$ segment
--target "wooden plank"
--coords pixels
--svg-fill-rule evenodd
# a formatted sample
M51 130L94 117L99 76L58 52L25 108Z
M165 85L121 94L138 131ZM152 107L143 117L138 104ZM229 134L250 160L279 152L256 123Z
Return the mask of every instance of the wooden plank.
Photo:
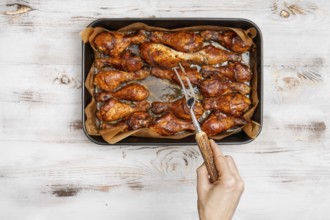
M64 145L50 144L46 146L42 144L28 143L24 145L19 144L8 145L13 150L1 155L1 184L6 187L0 193L14 203L9 202L4 203L30 212L31 218L39 215L48 217L50 210L56 210L60 215L64 215L69 209L77 210L77 216L83 217L84 212L78 211L83 207L91 206L91 211L98 210L101 219L114 216L120 220L134 215L150 218L158 212L147 213L142 210L157 209L163 216L162 220L171 217L191 217L196 214L195 205L195 168L202 162L196 147L160 147L139 149L135 147L110 147L106 148L88 144L69 144ZM285 210L285 203L292 209L286 214L292 217L313 201L317 202L321 198L323 202L329 201L329 197L316 188L315 184L328 184L330 180L329 169L329 150L322 160L320 153L315 151L295 151L296 157L292 157L292 151L266 154L258 154L241 151L242 146L224 147L224 152L234 155L246 183L246 191L238 213L248 217L252 219L266 217L275 211L279 211L278 217L284 217L281 211ZM300 193L307 189L312 195L319 195L319 198L307 198ZM14 202L20 199L31 205L21 207ZM49 210L38 212L40 204ZM128 207L132 212L124 214ZM253 150L253 144L246 147ZM173 211L166 213L167 208ZM2 213L8 213L5 208ZM296 197L287 196L292 194ZM293 202L299 203L294 206ZM321 213L326 212L321 209Z

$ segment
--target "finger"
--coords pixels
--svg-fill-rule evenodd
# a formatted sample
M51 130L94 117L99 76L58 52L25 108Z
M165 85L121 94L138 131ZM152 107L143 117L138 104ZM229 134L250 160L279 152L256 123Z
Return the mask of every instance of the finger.
M214 156L217 157L221 155L222 157L223 155L223 154L221 150L217 144L213 139L210 139L210 143Z
M242 180L241 176L240 175L236 164L234 160L230 155L226 155L225 158L225 159L227 162L228 167L229 169L235 177L236 179L241 180Z
M197 191L198 195L203 195L206 189L207 190L210 186L210 184L208 172L204 163L197 169Z
M211 146L214 158L215 165L217 170L219 174L219 178L224 174L229 172L229 169L226 161L225 158L217 144L212 140L210 140L210 146Z

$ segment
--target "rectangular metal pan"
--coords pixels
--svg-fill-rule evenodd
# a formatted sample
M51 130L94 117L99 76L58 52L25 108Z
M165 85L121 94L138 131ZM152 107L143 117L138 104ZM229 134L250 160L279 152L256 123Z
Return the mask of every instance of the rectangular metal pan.
M249 20L244 19L226 18L127 18L106 18L97 20L88 25L88 27L102 27L111 30L115 30L136 22L142 22L148 25L170 29L194 26L222 26L246 29L253 27L257 30L257 36L253 39L257 47L257 67L258 87L257 91L259 99L259 103L252 118L254 121L259 123L262 128L263 112L263 54L262 35L260 30L256 24ZM94 60L94 53L89 44L82 43L82 80L83 84L82 89L82 109L83 115L82 119L84 132L91 141L97 144L104 145L110 145L100 136L95 136L89 135L86 131L85 122L86 118L84 110L91 100L91 96L85 87L85 80ZM194 136L192 136L179 140L165 139L151 138L133 137L131 136L117 143L117 145L187 145L196 144ZM234 145L249 143L253 140L242 131L240 132L217 141L218 144Z

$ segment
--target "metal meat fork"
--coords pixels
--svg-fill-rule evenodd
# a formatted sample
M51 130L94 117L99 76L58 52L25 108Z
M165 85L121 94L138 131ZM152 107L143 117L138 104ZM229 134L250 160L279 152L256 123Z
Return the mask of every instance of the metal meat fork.
M218 174L214 161L213 154L209 141L207 134L203 132L195 115L193 109L195 103L197 99L194 90L190 81L182 65L179 62L179 67L182 71L185 76L185 80L187 81L189 88L190 89L186 89L181 77L177 70L177 67L173 68L173 69L177 76L181 84L188 108L189 109L193 124L195 128L196 133L195 138L198 145L203 158L210 177L210 180L212 183L218 179Z

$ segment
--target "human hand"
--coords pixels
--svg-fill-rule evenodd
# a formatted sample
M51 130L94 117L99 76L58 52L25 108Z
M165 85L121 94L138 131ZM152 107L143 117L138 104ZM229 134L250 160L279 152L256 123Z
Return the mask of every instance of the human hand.
M200 220L231 220L239 202L241 195L244 190L244 184L233 159L231 156L224 156L216 143L212 140L210 140L210 144L213 152L215 164L217 170L219 174L218 178L213 184L209 180L209 176L205 164L204 164L197 169L197 186L198 204L198 208L199 216Z

